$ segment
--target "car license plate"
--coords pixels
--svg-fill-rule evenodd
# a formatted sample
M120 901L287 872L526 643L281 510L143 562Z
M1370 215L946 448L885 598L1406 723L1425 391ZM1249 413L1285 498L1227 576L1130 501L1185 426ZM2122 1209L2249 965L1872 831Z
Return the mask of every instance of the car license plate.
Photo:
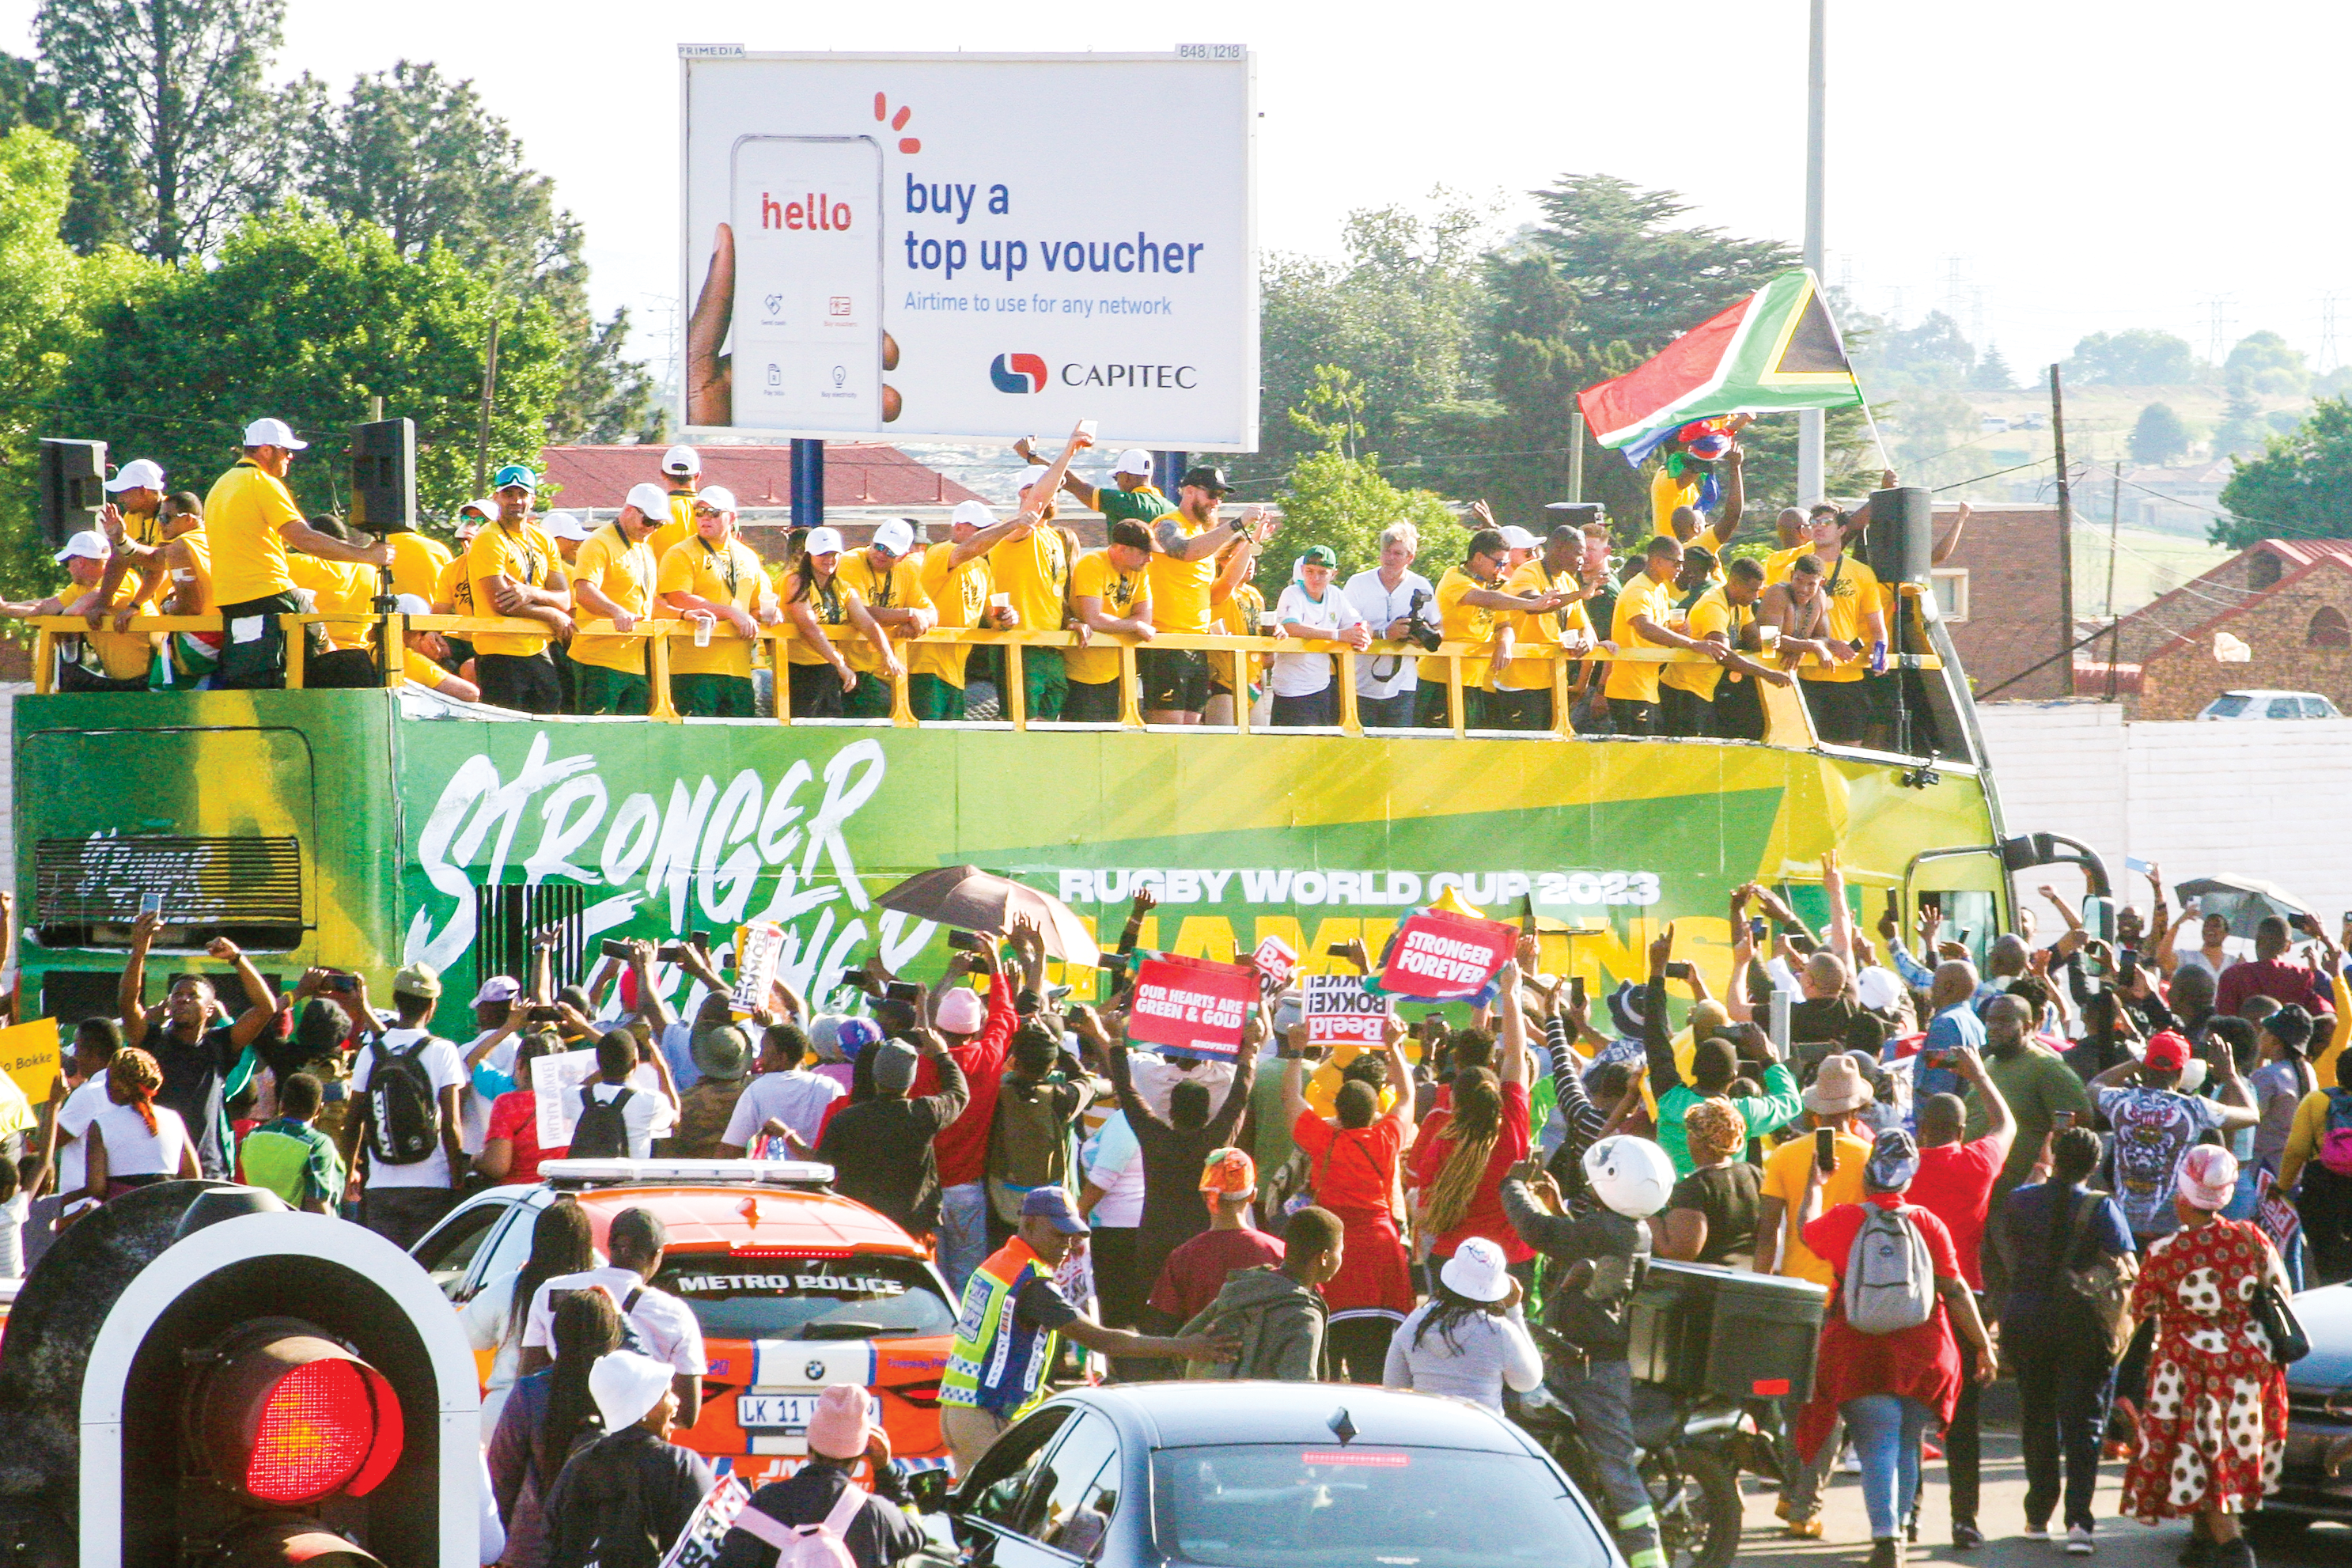
M778 1430L804 1434L809 1418L818 1404L819 1395L773 1395L747 1394L738 1395L738 1424L744 1430Z

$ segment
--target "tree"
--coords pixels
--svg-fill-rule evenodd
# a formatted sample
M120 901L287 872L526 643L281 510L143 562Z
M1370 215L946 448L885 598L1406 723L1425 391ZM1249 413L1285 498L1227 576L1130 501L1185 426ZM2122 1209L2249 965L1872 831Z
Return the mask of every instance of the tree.
M284 0L41 0L33 26L43 63L53 75L95 184L114 199L131 245L165 262L209 253L242 215L269 205L281 187L288 128L279 99L263 83L263 70L281 39Z
M2163 466L2188 453L2191 441L2186 424L2168 405L2159 402L2147 405L2139 413L2128 440L2129 451L2136 462Z
M491 282L438 244L405 259L384 231L284 211L253 220L226 240L209 268L156 268L95 315L96 342L76 357L57 395L61 405L107 406L119 456L154 457L179 483L202 490L224 467L242 421L267 415L284 418L315 442L290 479L307 508L337 510L346 502L342 434L365 417L371 393L419 425L419 503L434 510L451 510L470 495L488 320L495 305L500 319L498 396L491 434L492 463L532 459L541 447L573 351L551 307L539 300L496 300Z
M2013 374L1997 344L1988 346L1970 376L1968 384L1970 390L1984 392L2006 392L2015 390Z
M2253 388L2252 376L2239 373L2230 377L2222 420L2214 434L2213 449L2216 456L2242 456L2261 451L2273 432L2263 416Z
M1460 562L1468 534L1442 498L1428 490L1401 489L1382 475L1377 457L1350 455L1345 447L1360 417L1362 389L1346 369L1323 365L1302 405L1287 414L1293 427L1316 445L1295 460L1279 498L1283 520L1262 556L1255 582L1270 608L1291 578L1295 559L1312 544L1328 545L1339 557L1341 577L1378 565L1378 534L1398 521L1413 522L1420 536L1420 560L1443 565Z
M2081 339L2065 368L2067 378L2089 384L2142 386L2193 384L2199 378L2199 364L2188 342L2173 334L2145 329L2136 329L2112 335L2099 331Z
M2273 396L2302 396L2312 380L2303 354L2273 331L2258 331L2240 341L2228 355L2222 369L2231 379L2246 378L2255 395Z
M1958 389L1969 384L1976 361L1976 353L1949 315L1933 310L1916 327L1893 329L1873 333L1865 348L1853 352L1866 390L1878 394L1913 388Z
M2270 438L2260 457L2237 459L2234 475L2220 493L2221 507L2231 515L2212 524L2208 532L2213 542L2242 550L2265 537L2343 539L2352 536L2352 401L2329 397L2315 404L2295 432Z

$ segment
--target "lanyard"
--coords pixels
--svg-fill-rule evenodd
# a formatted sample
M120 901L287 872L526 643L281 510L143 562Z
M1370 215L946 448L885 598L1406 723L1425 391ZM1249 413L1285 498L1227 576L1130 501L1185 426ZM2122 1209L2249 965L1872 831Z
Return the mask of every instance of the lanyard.
M543 574L543 567L540 555L529 543L527 538L520 538L501 522L498 525L505 537L512 543L519 545L527 572L524 581L527 585L538 585Z
M895 563L882 573L875 583L871 603L873 607L884 608L890 607L897 567Z
M823 606L824 625L844 625L838 595L837 576L815 584L815 591Z
M723 557L725 564L722 575L727 587L730 605L737 593L740 568L731 542ZM706 542L698 538L697 542L705 552L708 564L720 557L720 553Z

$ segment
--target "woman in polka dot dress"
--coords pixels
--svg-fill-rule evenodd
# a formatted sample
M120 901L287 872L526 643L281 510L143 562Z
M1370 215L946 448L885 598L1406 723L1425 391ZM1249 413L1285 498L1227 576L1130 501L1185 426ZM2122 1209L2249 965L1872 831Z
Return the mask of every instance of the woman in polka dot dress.
M2247 1305L2266 1274L2284 1287L2284 1274L2274 1250L2255 1225L2220 1216L2235 1192L2238 1163L2226 1149L2202 1144L2189 1151L2179 1175L2176 1206L2182 1226L2149 1247L2131 1300L2135 1315L2158 1322L2138 1447L2126 1474L2121 1511L2148 1523L2183 1516L2194 1519L2190 1551L2181 1561L2200 1568L2249 1568L2254 1557L2240 1529L2239 1517L2277 1487L2287 1422L2284 1378Z

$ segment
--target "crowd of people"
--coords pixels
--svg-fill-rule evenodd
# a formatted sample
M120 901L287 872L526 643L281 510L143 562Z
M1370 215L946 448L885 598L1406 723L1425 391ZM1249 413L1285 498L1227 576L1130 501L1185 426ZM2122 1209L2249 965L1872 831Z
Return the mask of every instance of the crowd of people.
M752 717L765 676L796 718L884 719L900 685L917 721L965 719L974 681L1004 679L1001 648L921 639L937 628L1069 633L1074 646L1024 646L1019 672L1027 721L1112 723L1122 718L1120 644L1136 647L1135 708L1150 724L1232 724L1237 701L1275 727L1328 727L1340 722L1341 650L1352 651L1357 717L1365 728L1452 727L1446 655L1413 650L1456 645L1468 729L1551 731L1563 660L1574 732L1763 739L1763 685L1798 688L1823 740L1888 743L1904 616L1899 596L1869 565L1869 506L1782 510L1772 546L1730 554L1746 508L1739 418L1694 433L1656 472L1649 523L1621 560L1602 506L1555 502L1539 530L1500 524L1484 501L1470 507L1464 558L1417 572L1419 532L1402 520L1379 534L1379 562L1349 575L1330 546L1307 546L1271 607L1252 581L1278 519L1265 507L1226 508L1232 482L1213 463L1185 469L1172 500L1154 485L1150 452L1122 451L1098 487L1072 467L1092 438L1082 427L1049 463L1025 443L1013 515L965 500L935 542L911 519L885 519L860 549L829 525L792 531L782 561L765 562L743 537L737 497L702 479L699 454L672 446L604 524L539 507L540 476L520 462L496 470L488 496L457 510L449 546L429 532L357 533L333 515L305 515L286 481L304 442L278 419L248 426L239 458L200 500L143 458L120 467L98 529L78 533L56 554L71 582L48 600L0 605L0 615L81 616L87 627L58 639L57 680L64 690L273 688L287 681L289 615L496 616L518 625L468 638L411 628L401 649L381 648L367 620L309 623L300 677L305 687L380 686L391 672L447 697L537 714L645 715L654 701L645 620L685 623L665 647L670 700L686 717ZM1175 637L1257 637L1289 645L1269 653L1153 646ZM1105 543L1086 550L1060 513L1064 497L1104 518ZM135 615L216 618L218 630L131 630ZM1697 656L1674 663L1627 656L1658 649ZM1935 553L1948 555L1966 521L1966 506Z
M1657 1258L1811 1279L1828 1293L1812 1392L1753 1407L1788 1530L1811 1538L1842 1447L1857 1458L1878 1568L1921 1529L1921 1457L1941 1449L1956 1547L1980 1545L1979 1391L2004 1368L2018 1376L2028 1482L2021 1531L2090 1554L2102 1458L2123 1456L2122 1514L2192 1521L2192 1562L2250 1563L2241 1519L2277 1482L2286 1421L2282 1379L2257 1321L2263 1293L2352 1277L2352 1091L2333 1083L2352 1019L2343 950L2309 921L2263 922L2251 958L2231 959L2226 931L2175 954L2165 903L2101 936L2053 898L2065 929L2042 946L2028 910L1977 960L1927 906L1907 941L1891 913L1864 931L1831 856L1820 928L1756 884L1731 892L1730 983L1719 998L1660 929L1645 975L1597 1000L1549 973L1531 933L1466 1020L1390 1014L1378 1048L1312 1047L1297 991L1269 991L1230 1060L1132 1045L1121 994L1097 1009L1056 995L1034 924L955 951L936 985L900 987L875 963L823 1013L781 981L747 1017L709 955L685 944L686 1016L665 1001L651 943L629 942L579 984L492 975L460 1006L426 966L401 968L381 1009L363 977L313 969L283 995L226 940L209 949L228 975L178 974L150 1002L151 916L136 926L114 1016L83 1020L1 1218L35 1212L24 1251L126 1192L179 1176L235 1177L409 1245L483 1184L534 1182L555 1156L797 1157L830 1164L834 1186L927 1242L962 1307L940 1390L941 1433L961 1470L1052 1386L1068 1346L1102 1375L1349 1380L1444 1393L1504 1411L1540 1388L1571 1410L1596 1458L1607 1514L1633 1568L1652 1568L1660 1546L1631 1430L1630 1304ZM702 1340L688 1308L652 1287L667 1238L649 1211L616 1215L599 1266L577 1204L544 1210L527 1264L467 1303L467 1331L492 1359L483 1436L513 1568L597 1561L625 1497L674 1534L710 1477L666 1435L699 1408ZM861 1564L887 1563L910 1541L886 1464L852 1507L850 1476L879 1440L863 1389L830 1390L813 1469L753 1500L786 1528L834 1518ZM542 1147L532 1067L573 1049L594 1057L566 1100L569 1148ZM1120 948L1131 952L1152 898L1141 895ZM1775 992L1790 998L1785 1034L1768 1029ZM470 1038L432 1032L470 1014Z

